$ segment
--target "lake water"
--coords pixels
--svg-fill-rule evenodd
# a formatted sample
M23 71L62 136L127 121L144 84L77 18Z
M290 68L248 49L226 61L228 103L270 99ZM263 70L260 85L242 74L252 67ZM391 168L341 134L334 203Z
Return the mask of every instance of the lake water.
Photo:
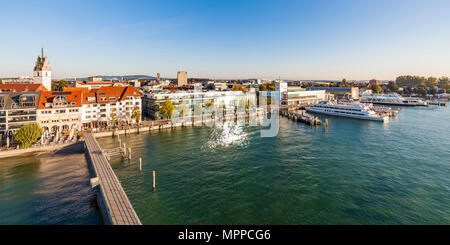
M0 225L9 224L36 225L87 224L102 224L102 218L96 206L95 196L90 189L89 180L89 171L81 145L79 144L61 150L56 154L40 156L29 156L0 159Z
M403 108L397 117L386 123L330 117L328 130L325 134L320 126L316 128L281 118L278 137L260 138L260 127L229 124L214 128L188 128L123 136L123 140L133 149L133 160L112 159L111 163L142 222L146 224L450 224L450 110L446 107L432 107ZM106 137L98 140L104 148L118 147L117 138ZM156 191L152 191L152 170L156 170ZM143 157L143 173L139 172L139 157Z
M388 123L329 117L329 127L325 134L320 126L315 128L281 118L278 137L260 138L260 128L229 123L215 128L187 128L122 136L127 145L133 147L133 157L131 161L113 158L111 164L143 224L450 224L450 108L431 106L404 109ZM17 157L0 160L0 224L102 224L101 218L95 205L95 200L89 186L89 173L83 153L73 154L70 162L64 152L50 159L41 157ZM104 148L118 147L117 138L106 137L98 140ZM157 189L152 191L152 170L156 170ZM143 157L143 173L139 172L138 157Z

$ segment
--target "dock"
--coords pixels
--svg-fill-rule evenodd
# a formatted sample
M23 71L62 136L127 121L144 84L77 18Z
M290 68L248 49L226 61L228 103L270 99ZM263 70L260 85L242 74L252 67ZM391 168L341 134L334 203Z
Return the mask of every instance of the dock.
M322 121L317 117L312 116L314 115L309 114L302 110L294 111L284 110L280 110L280 115L281 115L295 121L304 123L312 126L321 125L322 123Z
M385 106L373 106L373 109L374 111L382 116L386 116L393 117L397 116L398 113L399 112L394 110L389 107Z
M114 225L142 225L137 215L126 194L100 146L94 136L90 133L84 133L85 141L85 150L88 161L91 165L91 170L93 170L95 177L91 179L91 184L94 188L96 185L99 189L97 200L98 203L105 222Z

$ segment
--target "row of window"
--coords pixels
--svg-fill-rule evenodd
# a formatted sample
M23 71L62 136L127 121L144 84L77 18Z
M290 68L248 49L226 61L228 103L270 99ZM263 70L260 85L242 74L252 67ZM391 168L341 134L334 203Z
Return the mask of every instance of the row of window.
M52 110L43 110L39 112L44 115L51 114L52 114ZM66 109L61 109L53 111L57 114L61 114L66 113ZM79 109L68 109L69 113L75 113L79 112Z
M41 124L46 124L51 122L52 123L67 122L74 121L72 122L80 121L76 118L71 118L73 119L68 119L54 120L50 120L40 121Z

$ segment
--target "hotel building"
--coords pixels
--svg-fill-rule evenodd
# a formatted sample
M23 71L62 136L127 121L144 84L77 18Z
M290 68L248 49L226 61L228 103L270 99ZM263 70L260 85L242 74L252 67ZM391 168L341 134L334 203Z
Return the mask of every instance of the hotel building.
M155 119L163 117L159 112L162 104L167 100L171 101L175 107L174 116L184 117L189 116L194 116L195 111L195 107L201 108L201 112L204 113L212 107L224 109L227 113L232 112L234 113L235 106L243 101L248 103L251 105L256 105L256 93L244 93L241 91L210 91L206 92L200 91L190 91L188 92L158 93L144 93L142 98L143 104L143 114L146 118Z

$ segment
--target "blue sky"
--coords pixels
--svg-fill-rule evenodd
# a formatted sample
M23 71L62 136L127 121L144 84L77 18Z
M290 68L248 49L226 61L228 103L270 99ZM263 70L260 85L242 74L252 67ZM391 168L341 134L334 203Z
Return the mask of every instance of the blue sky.
M393 79L400 74L413 74L429 76L450 75L450 1L380 0L335 0L287 1L247 0L113 1L44 1L0 1L0 77L31 75L35 60L43 44L56 78L77 77L92 75L116 75L137 74L156 75L157 71L164 77L175 77L178 70L187 70L190 77L230 78L336 79Z

